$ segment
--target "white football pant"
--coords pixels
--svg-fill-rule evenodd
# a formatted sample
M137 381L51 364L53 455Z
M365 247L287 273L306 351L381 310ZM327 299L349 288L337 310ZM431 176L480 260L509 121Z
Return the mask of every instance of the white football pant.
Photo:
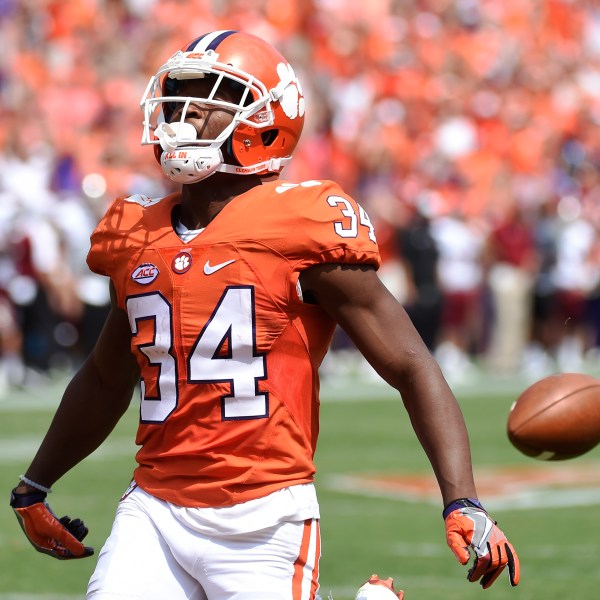
M86 599L94 600L315 600L318 584L318 563L320 556L320 535L318 519L280 523L271 527L248 533L206 535L194 530L175 517L168 504L137 488L119 503L111 533L100 553L95 571L90 579Z

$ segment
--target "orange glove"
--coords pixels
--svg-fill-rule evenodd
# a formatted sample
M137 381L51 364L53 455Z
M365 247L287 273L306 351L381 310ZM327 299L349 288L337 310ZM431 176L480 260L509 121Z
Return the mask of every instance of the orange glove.
M454 501L446 507L443 514L445 521L447 543L450 548L460 563L466 566L471 556L469 547L473 549L475 556L474 562L468 573L467 579L472 582L479 581L483 589L489 588L507 566L510 583L513 587L519 584L520 576L520 564L517 554L505 535L497 526L477 500L463 498Z
M28 494L17 493L13 490L11 494L10 503L27 538L37 551L44 553L61 560L81 558L91 556L94 552L94 548L86 547L80 542L87 536L88 530L80 519L71 520L67 515L58 520L45 501L46 493L42 492L36 492Z

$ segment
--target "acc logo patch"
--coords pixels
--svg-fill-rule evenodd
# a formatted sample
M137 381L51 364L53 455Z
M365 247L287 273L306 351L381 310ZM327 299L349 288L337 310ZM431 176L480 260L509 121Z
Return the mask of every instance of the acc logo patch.
M143 285L147 285L151 283L158 277L159 273L159 269L154 265L150 263L145 263L138 266L132 273L131 278L137 283Z
M190 253L186 251L179 252L173 259L171 265L173 271L178 274L182 274L188 271L191 267L192 261L192 257Z

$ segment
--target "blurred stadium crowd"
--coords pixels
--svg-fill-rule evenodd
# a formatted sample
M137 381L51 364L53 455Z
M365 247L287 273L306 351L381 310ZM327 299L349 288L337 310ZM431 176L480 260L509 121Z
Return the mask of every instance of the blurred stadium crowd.
M150 76L175 50L202 33L218 29L243 29L275 43L290 60L302 80L308 108L304 138L285 177L292 180L334 179L365 207L376 227L383 260L382 277L405 306L430 347L451 377L467 376L476 363L508 374L525 369L536 375L555 369L574 370L598 356L600 329L600 10L594 2L571 0L161 0L0 0L0 388L30 383L54 369L72 369L91 348L108 306L107 283L89 273L85 265L89 234L112 197L136 193L158 196L172 190L148 149L140 147L141 123L140 99ZM339 350L349 345L340 332L334 343Z

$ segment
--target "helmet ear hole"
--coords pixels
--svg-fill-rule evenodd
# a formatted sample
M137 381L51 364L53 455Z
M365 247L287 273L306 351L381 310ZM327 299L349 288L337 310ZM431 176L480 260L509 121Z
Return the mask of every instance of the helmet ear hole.
M267 147L272 145L275 141L279 133L279 129L271 129L261 133L261 137L263 146Z

